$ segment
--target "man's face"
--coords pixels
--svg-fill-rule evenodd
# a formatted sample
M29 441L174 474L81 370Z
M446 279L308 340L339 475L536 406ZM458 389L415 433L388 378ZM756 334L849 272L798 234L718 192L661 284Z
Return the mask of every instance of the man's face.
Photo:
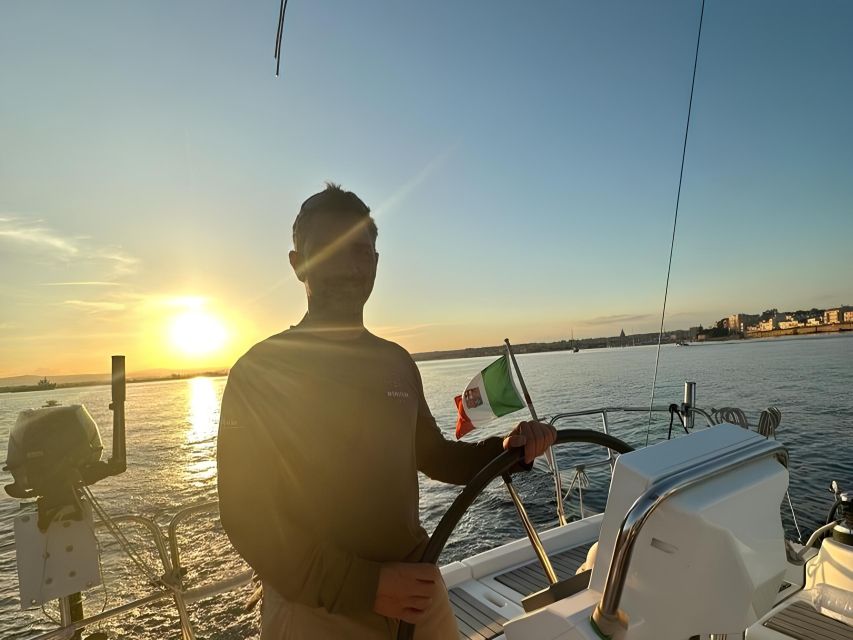
M366 219L354 216L324 216L317 220L305 241L301 253L292 252L291 261L300 279L305 283L311 310L328 316L345 318L361 312L373 289L378 258L372 238L366 224Z

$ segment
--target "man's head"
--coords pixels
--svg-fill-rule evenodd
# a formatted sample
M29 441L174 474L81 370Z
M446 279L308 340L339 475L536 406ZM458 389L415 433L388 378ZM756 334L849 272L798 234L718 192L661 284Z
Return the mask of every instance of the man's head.
M299 280L306 284L310 315L327 320L350 320L356 315L360 321L362 309L372 290L375 278L378 255L375 249L375 243L378 233L375 222L370 215L370 210L358 196L332 183L327 183L326 189L308 198L302 205L293 226L294 250L289 253L290 262Z

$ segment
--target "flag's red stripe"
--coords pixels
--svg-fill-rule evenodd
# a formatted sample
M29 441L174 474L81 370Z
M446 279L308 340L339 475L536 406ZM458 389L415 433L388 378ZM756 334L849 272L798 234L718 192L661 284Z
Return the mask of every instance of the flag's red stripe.
M457 439L461 438L475 428L473 424L465 413L461 394L454 398L454 399L458 412L455 433Z

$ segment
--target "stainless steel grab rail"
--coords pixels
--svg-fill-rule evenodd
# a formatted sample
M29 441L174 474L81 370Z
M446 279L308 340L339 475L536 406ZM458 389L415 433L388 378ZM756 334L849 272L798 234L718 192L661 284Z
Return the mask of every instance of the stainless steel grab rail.
M592 614L592 622L604 636L611 637L621 628L625 628L627 622L624 615L620 616L619 607L634 547L640 532L654 511L667 499L697 484L765 457L776 456L786 468L788 463L788 451L777 441L762 438L748 443L741 448L724 453L715 458L703 461L687 468L679 469L653 483L634 503L623 520L616 540L602 598Z

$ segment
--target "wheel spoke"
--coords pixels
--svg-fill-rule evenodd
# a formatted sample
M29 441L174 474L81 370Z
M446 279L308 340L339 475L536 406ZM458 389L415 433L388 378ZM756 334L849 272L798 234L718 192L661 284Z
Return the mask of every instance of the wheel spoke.
M549 559L539 536L528 515L512 482L511 476L507 473L503 473L502 477L509 492L528 537L550 584L554 584L558 582L558 577Z

